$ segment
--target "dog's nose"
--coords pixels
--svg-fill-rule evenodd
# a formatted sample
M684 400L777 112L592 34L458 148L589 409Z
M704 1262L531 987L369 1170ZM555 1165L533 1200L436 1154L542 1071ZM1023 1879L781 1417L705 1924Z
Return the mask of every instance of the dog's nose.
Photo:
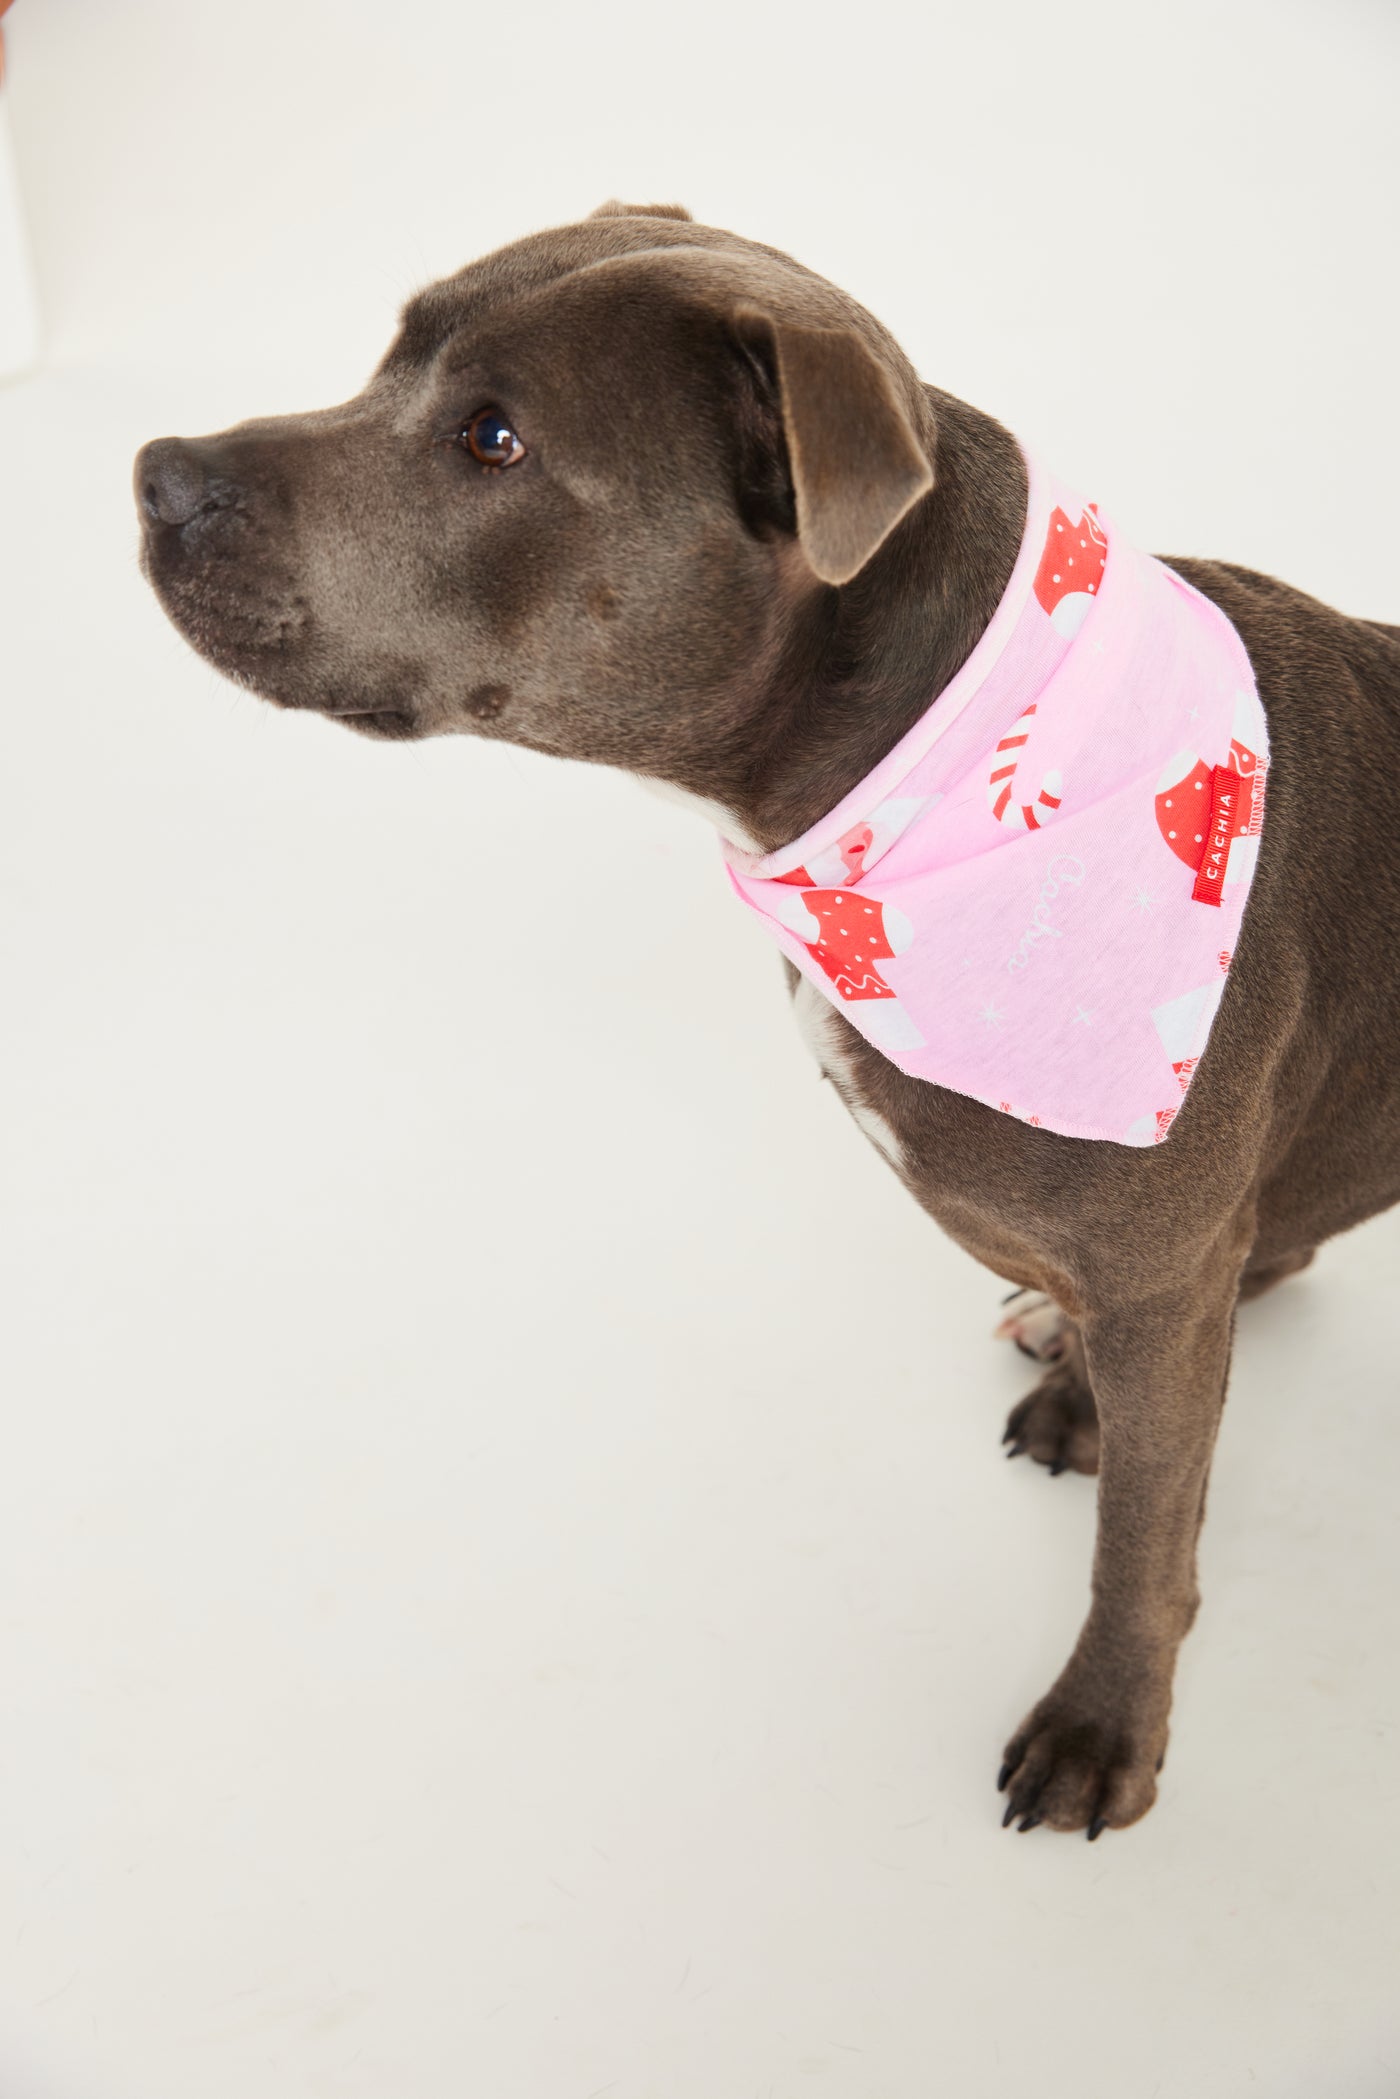
M147 443L137 456L134 472L136 498L143 517L151 524L162 523L175 526L186 524L206 506L209 494L209 475L196 449L180 439L166 438Z

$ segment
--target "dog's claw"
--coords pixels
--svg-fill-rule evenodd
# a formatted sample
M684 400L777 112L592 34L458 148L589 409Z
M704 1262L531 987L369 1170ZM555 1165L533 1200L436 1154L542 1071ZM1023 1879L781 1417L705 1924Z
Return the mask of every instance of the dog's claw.
M1025 1453L1028 1447L1027 1442L1022 1438L1018 1437L1007 1450L1006 1454L1008 1459L1013 1459Z
M1018 1833L1025 1833L1039 1826L1043 1820L1041 1816L1032 1812L1025 1815L1018 1825Z
M1004 1791L1015 1767L1008 1761L1003 1763L997 1778L997 1788L999 1792Z
M1096 1814L1090 1820L1087 1831L1088 1841L1092 1843L1099 1837L1108 1825L1104 1819Z
M1002 1829L1007 1828L1014 1819L1018 1811L1014 1803L1008 1803L1002 1821Z
M1037 1387L1009 1412L1002 1433L1002 1444L1018 1453L1026 1452L1055 1477L1071 1469L1091 1474L1098 1469L1098 1426L1092 1395L1068 1363L1048 1369Z

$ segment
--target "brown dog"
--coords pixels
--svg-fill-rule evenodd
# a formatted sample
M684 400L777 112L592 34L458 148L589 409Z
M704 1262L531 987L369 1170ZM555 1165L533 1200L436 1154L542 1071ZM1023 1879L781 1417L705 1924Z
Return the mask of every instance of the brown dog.
M893 747L967 658L996 608L1018 552L1027 494L1020 450L995 421L920 382L894 343L856 303L777 252L692 223L679 208L616 206L488 257L412 300L385 360L361 396L339 408L146 447L135 466L147 574L179 629L223 672L283 706L316 709L381 739L464 731L628 769L701 801L731 838L769 852L804 833ZM831 1008L806 1013L827 1071L925 1209L990 1268L1046 1300L1011 1323L1052 1366L1008 1424L1013 1451L1100 1475L1092 1605L1071 1658L1005 1751L1006 1820L1089 1831L1131 1823L1151 1806L1164 1753L1175 1653L1197 1610L1195 1552L1238 1303L1305 1265L1317 1244L1400 1197L1400 976L1391 964L1400 901L1400 629L1343 616L1268 578L1213 561L1171 564L1226 611L1247 646L1269 718L1274 762L1261 862L1211 1044L1167 1142L1146 1150L1058 1136L901 1073Z

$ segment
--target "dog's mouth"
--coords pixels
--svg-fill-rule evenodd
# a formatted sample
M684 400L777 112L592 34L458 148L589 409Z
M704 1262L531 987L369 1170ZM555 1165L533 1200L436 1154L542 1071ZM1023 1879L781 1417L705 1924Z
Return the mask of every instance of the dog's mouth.
M347 679L343 669L343 652L319 629L306 603L281 576L265 579L186 566L164 572L147 556L142 565L174 626L200 655L238 686L284 711L319 714L381 742L413 740L425 733L416 703L422 672L411 662L393 661Z
M321 714L378 741L406 741L425 734L419 703L425 676L421 663L375 651L361 666L349 635L328 628L318 617L296 563L289 559L277 501L258 502L224 472L209 444L164 440L143 449L136 462L137 503L142 525L140 565L172 623L197 652L240 687L284 710Z
M342 679L327 680L319 638L305 626L295 640L283 635L266 644L259 635L250 640L234 621L226 624L204 607L200 619L175 618L175 624L198 653L238 686L282 711L314 714L380 741L409 741L425 733L414 700L420 677L410 665L395 664L348 690Z
M317 709L330 719L342 722L348 727L377 740L411 740L423 733L415 715L403 708L368 707L342 708L325 706Z
M236 681L283 711L315 714L380 742L416 740L426 733L417 708L412 704L413 680L396 676L386 689L372 689L361 695L321 688L313 676L289 676L287 665L264 665L253 671L245 666L236 675Z

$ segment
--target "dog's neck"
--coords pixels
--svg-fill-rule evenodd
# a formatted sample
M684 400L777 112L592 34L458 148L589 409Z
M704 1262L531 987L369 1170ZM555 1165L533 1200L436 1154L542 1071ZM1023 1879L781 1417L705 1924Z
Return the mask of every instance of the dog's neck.
M857 577L840 590L794 581L789 612L766 674L758 680L732 736L677 769L667 784L700 802L732 842L766 853L793 841L835 805L895 746L967 659L992 618L1014 566L1024 527L1027 493L1025 465L1014 438L988 417L929 388L929 432L935 464L935 488Z

